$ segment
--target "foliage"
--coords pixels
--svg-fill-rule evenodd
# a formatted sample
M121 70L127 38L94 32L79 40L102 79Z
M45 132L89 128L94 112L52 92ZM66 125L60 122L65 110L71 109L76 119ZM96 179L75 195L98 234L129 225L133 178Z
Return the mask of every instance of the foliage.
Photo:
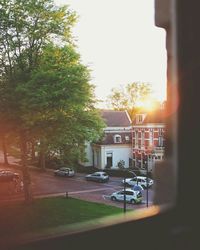
M85 140L97 140L102 130L103 124L98 113L94 107L93 85L89 84L90 78L90 70L82 64L80 60L80 55L76 53L71 30L76 20L76 14L66 6L60 7L55 6L53 0L16 0L5 0L0 2L0 52L1 50L0 62L0 128L6 126L7 130L1 130L7 133L14 132L19 139L21 150L22 162L25 187L30 184L26 166L27 150L27 142L35 142L42 155L43 160L46 153L57 151L69 162L79 158L84 158L84 144ZM28 183L26 186L26 179Z
M147 83L135 82L128 84L124 87L122 86L119 88L112 89L112 93L108 96L108 100L107 100L113 109L118 110L126 110L128 111L131 118L133 119L133 117L135 113L138 108L138 103L143 101L151 96L152 92L151 85Z
M2 22L0 27L3 31L0 37L0 47L2 51L2 63L1 67L2 73L0 90L1 104L0 106L1 116L10 121L14 128L28 132L26 137L41 141L40 147L43 146L46 152L57 151L63 155L67 155L68 160L70 155L72 159L83 157L85 140L96 140L101 132L102 124L99 115L93 106L94 102L93 90L93 86L89 84L90 76L90 72L85 66L80 63L80 55L76 53L72 42L71 29L76 19L76 14L68 9L67 6L58 8L53 5L53 1L47 0L33 1L35 0L24 1L20 0L15 4L11 1L5 1L1 8L2 18ZM58 42L65 42L65 45L55 45L55 35Z
M20 84L29 80L32 70L38 66L38 60L44 47L45 46L56 37L61 41L64 41L69 44L71 40L71 28L74 24L76 19L76 14L68 9L66 6L58 8L54 5L52 0L41 0L37 1L33 0L21 0L15 1L5 0L0 2L0 49L1 53L0 62L0 104L1 128L4 127L9 128L13 131L19 130L24 130L23 116L21 108L21 97L16 89Z
M86 140L92 141L97 140L102 132L103 124L98 113L93 106L94 101L93 94L93 86L89 84L89 70L80 63L79 56L72 46L65 46L61 48L50 44L45 49L41 57L38 69L32 73L30 81L20 84L17 89L17 93L20 97L21 109L23 114L23 120L27 127L31 128L31 133L41 142L40 147L45 147L45 152L57 152L62 156L64 161L70 163L76 159L84 159L84 146Z
M125 165L125 161L124 160L120 160L117 164L117 167L120 169L124 169Z
M12 0L5 0L0 2L0 39L1 61L1 71L4 77L15 79L17 71L28 72L37 65L37 60L41 50L42 50L43 46L56 39L60 42L72 42L71 28L74 24L76 20L76 14L69 10L68 6L58 7L55 6L52 0L41 0L37 1L33 0L26 0L28 1L20 0L16 1Z

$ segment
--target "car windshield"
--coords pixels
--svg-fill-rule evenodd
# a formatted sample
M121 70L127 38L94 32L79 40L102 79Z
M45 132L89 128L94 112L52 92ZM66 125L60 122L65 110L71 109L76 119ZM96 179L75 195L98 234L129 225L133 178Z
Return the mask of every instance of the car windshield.
M58 170L64 171L68 171L70 169L66 168L63 167Z

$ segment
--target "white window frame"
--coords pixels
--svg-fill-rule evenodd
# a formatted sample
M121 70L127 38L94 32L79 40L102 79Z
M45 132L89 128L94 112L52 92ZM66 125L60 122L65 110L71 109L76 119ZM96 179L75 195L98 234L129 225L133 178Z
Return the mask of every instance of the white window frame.
M114 143L121 143L122 142L122 138L121 135L117 135L119 134L115 135L114 136ZM118 140L119 138L119 142Z

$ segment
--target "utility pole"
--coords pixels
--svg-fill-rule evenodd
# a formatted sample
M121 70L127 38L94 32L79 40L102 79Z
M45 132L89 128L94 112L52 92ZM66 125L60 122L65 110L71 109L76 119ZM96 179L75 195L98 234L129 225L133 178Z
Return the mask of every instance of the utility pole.
M126 213L126 192L125 194L126 188L126 178L124 175L124 201L123 199L124 203L123 201L124 205L123 208L124 206L124 213Z

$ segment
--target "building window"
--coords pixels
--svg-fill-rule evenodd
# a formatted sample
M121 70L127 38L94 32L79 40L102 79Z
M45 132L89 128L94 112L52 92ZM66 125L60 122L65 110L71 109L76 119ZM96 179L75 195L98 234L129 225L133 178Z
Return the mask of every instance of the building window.
M149 133L149 145L152 146L153 144L153 130L151 129Z
M122 142L121 135L115 135L114 138L114 143L121 143Z
M128 141L130 141L130 137L129 136L125 136L125 140Z
M142 131L141 134L141 146L144 147L144 137L145 139L144 131Z
M158 134L159 136L163 136L164 130L163 129L159 129L159 133Z
M160 136L158 138L158 145L159 147L163 147L163 138L164 137Z
M138 147L138 131L136 131L135 134L135 147Z

